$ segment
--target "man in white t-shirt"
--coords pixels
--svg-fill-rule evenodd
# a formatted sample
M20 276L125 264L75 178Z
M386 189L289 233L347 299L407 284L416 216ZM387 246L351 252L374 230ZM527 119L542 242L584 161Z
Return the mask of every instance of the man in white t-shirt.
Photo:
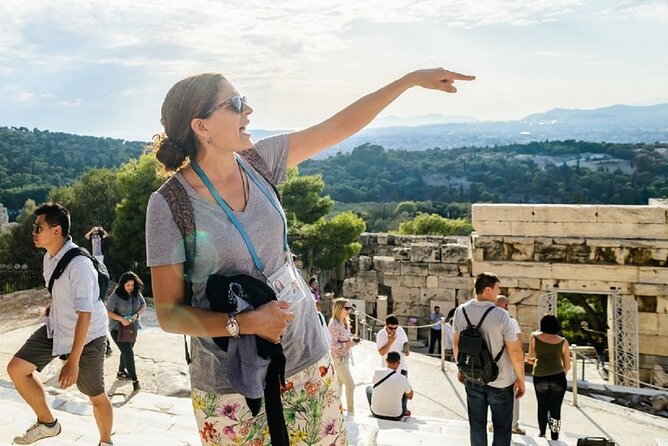
M525 435L525 430L519 427L519 412L520 400L516 399L514 401L512 424L512 434ZM509 301L507 297L503 295L499 294L496 299L496 306L501 308L508 312L508 307ZM511 316L510 321L513 326L514 330L517 335L517 339L522 343L521 331L520 327L516 319ZM493 432L493 427L490 423L489 430Z
M382 366L387 367L386 359L389 352L397 352L400 356L400 373L407 378L408 370L406 358L409 354L409 345L408 338L403 328L399 326L398 318L393 314L386 316L385 327L379 331L376 337L377 347L379 353L382 357ZM407 400L404 396L402 400L402 406L405 416L410 416L411 412L407 408Z
M406 377L400 373L401 355L399 352L391 351L386 356L387 367L379 368L374 373L373 386L367 386L367 395L373 416L377 418L396 421L401 420L404 415L404 410L402 406L402 398L412 399L413 395L413 391Z

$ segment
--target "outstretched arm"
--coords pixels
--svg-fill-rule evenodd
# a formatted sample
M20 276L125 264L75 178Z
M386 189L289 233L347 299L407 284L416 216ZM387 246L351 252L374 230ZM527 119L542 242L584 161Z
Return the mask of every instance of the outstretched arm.
M327 148L343 140L356 133L370 122L386 107L405 91L410 88L418 86L429 89L438 90L454 94L457 90L453 83L457 80L474 80L475 76L465 75L441 68L414 71L370 94L363 97L326 120L316 125L301 131L289 134L288 166L294 166Z

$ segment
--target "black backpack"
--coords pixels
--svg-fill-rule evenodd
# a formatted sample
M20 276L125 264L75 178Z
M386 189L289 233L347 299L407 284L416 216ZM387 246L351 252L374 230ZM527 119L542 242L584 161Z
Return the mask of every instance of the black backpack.
M459 338L458 349L457 365L465 380L484 386L490 382L495 381L499 373L497 362L500 358L505 348L505 343L499 353L493 358L482 333L480 328L486 317L495 307L491 305L484 313L477 326L474 326L469 319L465 310L462 306L462 311L466 320L468 325L466 329L460 332Z
M110 277L106 266L93 256L85 249L80 247L75 247L68 250L58 263L53 273L50 278L49 283L47 287L50 294L51 294L55 280L57 280L62 274L67 266L74 257L81 255L89 258L92 262L98 274L99 295L98 298L102 300L106 299L110 281Z

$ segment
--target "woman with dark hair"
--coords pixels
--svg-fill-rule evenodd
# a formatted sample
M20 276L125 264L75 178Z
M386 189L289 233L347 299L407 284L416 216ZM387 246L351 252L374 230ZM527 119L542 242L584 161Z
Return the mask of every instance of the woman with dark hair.
M159 323L165 331L191 336L192 360L190 371L195 416L203 445L266 444L265 432L269 432L273 446L289 445L343 445L347 440L326 339L307 285L297 271L287 242L287 221L274 186L286 179L287 168L298 164L359 131L407 89L418 87L455 93L454 81L475 78L439 68L415 71L360 99L321 123L303 130L272 136L253 143L248 127L253 108L229 80L219 73L202 73L179 81L168 92L162 106L161 121L165 131L153 139L156 157L168 170L177 172L149 200L146 222L147 262L151 269L155 307ZM285 359L284 371L285 383L279 396L285 421L278 423L268 422L268 415L276 421L275 412L264 405L257 412L248 405L239 385L232 384L238 378L229 351L219 348L212 338L227 337L233 345L254 337L281 346ZM278 298L241 312L212 311L209 298L221 299L207 294L207 281L216 275L250 277L272 288ZM195 217L180 226L175 219L187 212ZM293 100L284 104L286 109L296 106ZM289 302L283 296L300 297ZM299 294L289 285L297 283Z
M134 391L138 391L140 387L136 372L133 348L135 343L137 330L141 329L140 315L146 308L146 302L141 293L143 282L134 272L129 271L122 274L114 292L108 299L106 305L110 321L109 328L112 338L121 352L117 375L117 379L131 379Z
M533 364L533 382L538 404L538 424L541 437L545 437L548 424L551 432L551 440L558 440L561 424L561 407L567 387L566 374L570 369L571 365L570 360L569 344L567 340L559 335L560 325L556 316L547 314L541 318L540 325L540 330L533 332L530 337L528 361Z

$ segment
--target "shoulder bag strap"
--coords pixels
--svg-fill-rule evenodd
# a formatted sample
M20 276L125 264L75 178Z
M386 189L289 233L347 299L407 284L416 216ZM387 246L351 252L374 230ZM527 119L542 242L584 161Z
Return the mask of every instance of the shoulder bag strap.
M393 370L393 371L388 374L375 384L374 383L373 388L375 388L381 384L389 378L394 374L397 372Z

